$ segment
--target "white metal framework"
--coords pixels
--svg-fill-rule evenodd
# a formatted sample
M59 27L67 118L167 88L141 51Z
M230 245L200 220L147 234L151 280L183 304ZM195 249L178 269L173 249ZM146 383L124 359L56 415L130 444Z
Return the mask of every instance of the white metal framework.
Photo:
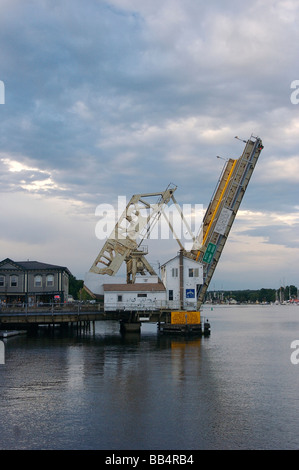
M117 273L124 261L126 263L127 271L127 283L134 283L136 278L136 273L145 274L156 275L154 270L145 258L147 252L145 247L141 245L144 239L148 238L155 225L159 219L165 207L173 197L176 186L170 184L165 191L159 192L133 195L115 226L111 234L105 243L90 269L90 271L98 274L106 274L113 276Z

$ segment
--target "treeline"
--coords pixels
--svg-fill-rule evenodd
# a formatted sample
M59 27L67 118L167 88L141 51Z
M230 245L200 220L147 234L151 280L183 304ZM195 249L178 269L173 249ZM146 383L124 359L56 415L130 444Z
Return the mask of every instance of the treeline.
M86 300L90 300L93 298L83 289L84 281L82 280L77 280L75 276L71 275L70 274L69 281L69 294L73 296L74 300L80 300L84 301Z
M284 302L290 300L296 299L298 294L298 288L293 285L289 286L281 287L279 289L263 288L256 290L249 290L251 289L243 290L217 291L209 291L206 296L206 301L218 303L238 302L239 303L258 303Z
M204 300L213 303L227 303L231 302L244 303L260 303L283 302L298 298L298 288L293 285L282 287L278 289L263 288L256 290L252 290L248 289L244 290L214 291L208 291ZM75 300L90 300L91 298L87 292L83 288L84 280L77 280L72 274L69 279L69 294L71 294Z

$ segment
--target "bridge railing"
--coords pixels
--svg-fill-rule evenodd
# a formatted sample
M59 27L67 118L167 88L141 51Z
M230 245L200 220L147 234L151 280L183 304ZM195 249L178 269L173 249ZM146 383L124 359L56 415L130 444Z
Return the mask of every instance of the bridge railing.
M185 302L183 308L179 301L175 301L157 300L156 301L134 302L129 303L125 302L106 302L104 305L104 311L122 311L143 312L147 312L165 310L192 310L196 309L193 303L189 302Z
M39 302L32 304L22 302L8 303L4 302L0 303L0 314L19 313L52 313L56 312L73 313L101 311L104 311L103 303L82 303L78 302L62 303L47 303Z
M161 301L152 302L124 303L125 302L109 303L98 302L90 303L73 302L65 303L47 303L39 302L32 304L21 302L10 303L0 302L0 314L19 314L23 313L27 314L48 313L72 313L107 312L157 312L163 310L194 310L195 308L193 303L185 302L183 309L178 301Z

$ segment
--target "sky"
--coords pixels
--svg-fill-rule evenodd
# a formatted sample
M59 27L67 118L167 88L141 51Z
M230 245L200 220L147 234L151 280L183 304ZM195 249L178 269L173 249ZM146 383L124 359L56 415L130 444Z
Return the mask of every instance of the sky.
M1 208L0 259L33 260L66 266L79 279L83 280L104 242L95 235L99 218L97 207L105 203L116 207L119 195L130 199L133 194L163 191L171 182L177 186L175 197L179 204L202 204L207 207L225 162L215 157L239 158L245 145L234 136L247 140L252 134L263 139L264 147L211 283L213 289L277 288L283 285L299 285L299 92L299 4L297 0L253 0L249 2L238 0L89 0L0 0L0 79L4 86L5 100L0 106L0 194ZM176 255L179 247L175 240L150 240L147 259L155 267Z

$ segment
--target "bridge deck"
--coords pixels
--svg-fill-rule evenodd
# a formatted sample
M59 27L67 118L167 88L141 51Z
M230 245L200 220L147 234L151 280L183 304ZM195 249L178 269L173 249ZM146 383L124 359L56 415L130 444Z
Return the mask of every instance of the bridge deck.
M67 323L86 322L104 320L146 321L155 323L168 321L170 317L170 310L138 311L140 312L125 310L127 311L104 311L102 304L88 305L75 304L75 305L27 307L29 306L4 307L0 311L0 326L8 327L9 325L48 324L60 324Z

